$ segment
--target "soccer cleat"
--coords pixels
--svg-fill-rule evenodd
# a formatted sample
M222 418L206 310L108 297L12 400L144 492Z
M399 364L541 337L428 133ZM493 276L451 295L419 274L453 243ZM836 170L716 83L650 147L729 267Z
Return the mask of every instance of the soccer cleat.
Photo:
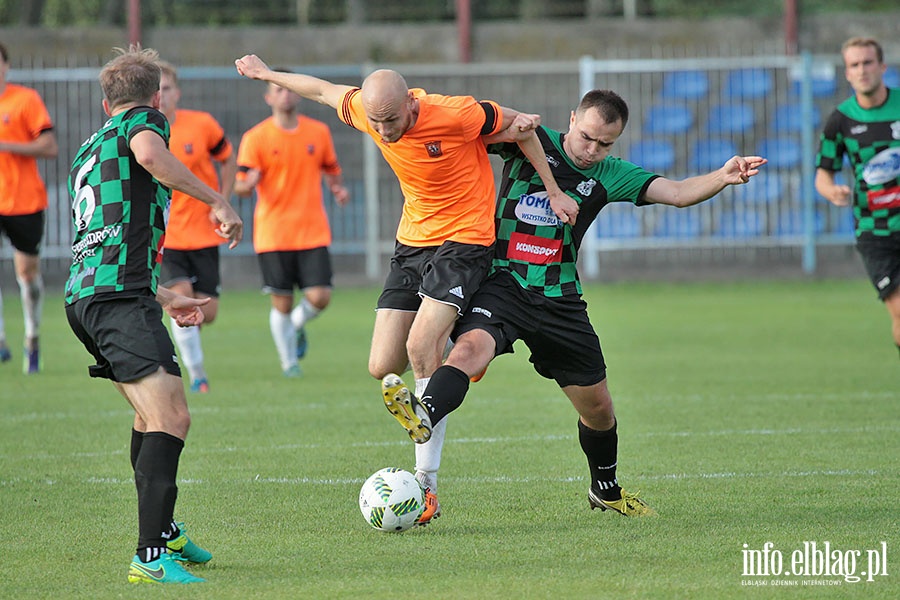
M485 375L488 368L486 365L485 367L482 371L475 375L469 378L471 383L476 383L480 381L484 376Z
M283 371L283 375L287 378L298 378L302 376L302 372L299 365L292 365Z
M171 553L173 559L180 562L185 562L199 564L209 562L213 555L208 551L198 546L187 537L184 523L177 523L180 532L177 538L167 542L167 547Z
M207 393L211 390L207 378L193 379L190 386L190 391L193 393Z
M603 500L591 487L589 490L589 502L591 510L599 507L602 511L611 510L628 517L635 517L654 516L658 513L642 501L638 496L640 492L629 493L622 489L620 500Z
M436 485L432 483L432 485L428 485L428 474L417 470L416 478L423 490L425 509L416 522L416 526L425 526L430 523L432 519L441 516L441 508L436 493Z
M0 363L10 362L12 358L11 352L4 342L3 344L0 344Z
M203 578L197 577L188 572L182 565L177 562L171 554L164 553L156 560L146 563L141 562L136 554L133 559L128 570L128 582L133 583L183 584L205 582Z
M392 373L385 376L382 381L383 399L386 407L389 411L406 430L413 441L420 444L428 441L431 436L431 422L426 410L415 397L411 394L401 378Z
M32 350L25 349L23 359L23 373L28 374L36 374L40 372L41 363L40 358L39 348L35 346Z
M305 327L301 327L297 332L296 341L296 358L299 360L304 358L307 352L308 346L308 342L305 330Z

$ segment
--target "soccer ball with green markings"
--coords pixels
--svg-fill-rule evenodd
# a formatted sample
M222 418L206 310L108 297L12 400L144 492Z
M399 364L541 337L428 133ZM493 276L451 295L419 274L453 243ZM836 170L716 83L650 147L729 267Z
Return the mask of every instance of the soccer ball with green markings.
M425 508L423 489L412 473L401 469L390 467L379 470L368 478L362 486L359 496L359 506L365 520L375 529L386 532L401 532L413 527Z

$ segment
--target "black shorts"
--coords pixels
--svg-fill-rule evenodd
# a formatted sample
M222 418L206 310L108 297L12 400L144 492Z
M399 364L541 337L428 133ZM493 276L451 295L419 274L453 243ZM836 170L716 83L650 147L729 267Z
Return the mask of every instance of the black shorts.
M463 314L470 300L489 271L494 251L493 245L488 247L447 241L440 246L422 247L412 247L396 242L394 255L391 260L391 268L378 301L377 308L411 311L418 311L423 296L456 307L459 314Z
M513 352L513 343L518 339L523 340L531 352L530 361L538 373L546 378L555 380L561 388L571 385L584 386L594 385L606 379L606 367L599 340L588 318L586 303L579 297L548 298L542 294L524 289L509 272L499 271L491 276L483 283L470 303L470 307L455 325L452 340L472 329L481 329L489 333L496 341L496 355Z
M84 298L66 306L66 316L71 329L97 362L88 368L90 376L109 379L116 382L127 383L154 373L162 366L167 373L181 377L181 372L177 360L174 346L162 321L162 308L155 298L148 295L124 297L115 293Z
M301 290L311 287L332 287L332 271L330 255L327 246L305 250L264 252L257 255L263 279L263 293L290 296L295 286Z
M181 281L189 281L194 291L216 299L221 293L220 263L219 246L192 250L182 250L164 249L160 280L165 287Z
M45 211L25 215L5 216L0 215L0 233L5 233L14 248L22 253L35 256L39 254L44 232Z
M858 239L856 247L862 258L865 267L871 281L878 293L879 297L882 301L892 294L900 285L900 232L886 237L867 237Z

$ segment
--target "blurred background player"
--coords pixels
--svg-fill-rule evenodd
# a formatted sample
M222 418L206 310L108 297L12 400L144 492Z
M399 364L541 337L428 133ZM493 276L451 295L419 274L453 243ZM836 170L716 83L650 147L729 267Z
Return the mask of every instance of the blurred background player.
M210 206L178 190L173 190L165 241L162 268L160 280L164 286L179 294L190 297L211 299L201 309L204 315L203 325L210 325L217 317L221 284L219 246L226 241L215 232L218 223ZM160 111L166 115L170 125L169 150L204 183L217 190L227 199L231 197L237 165L232 146L223 129L213 116L205 112L178 108L181 96L176 69L172 64L162 61L160 65L161 71L160 92ZM173 325L171 329L183 365L189 373L191 392L209 392L209 383L204 364L204 356L200 335L200 326L178 327ZM220 165L221 174L216 172L216 163Z
M270 326L283 374L289 378L301 375L297 361L305 355L307 343L305 325L327 307L331 298L333 276L329 248L332 238L322 192L322 177L340 207L349 202L349 193L342 181L341 169L328 125L299 113L300 96L288 89L267 83L264 97L273 114L243 134L238 153L238 172L234 192L245 197L256 191L253 239L263 278L263 290L271 297ZM300 302L294 307L294 286L301 291Z
M881 45L875 39L855 37L844 42L842 49L846 78L855 93L835 109L827 120L820 138L815 184L817 191L830 202L838 206L852 206L857 241L856 245L869 277L891 318L893 340L900 352L900 89L888 89L882 79L887 69ZM835 173L842 169L845 155L850 159L856 190L835 181Z
M661 204L679 207L692 206L710 198L728 186L746 183L767 160L757 156L733 156L719 170L680 181L667 179L609 154L628 122L628 106L622 98L609 90L594 90L586 94L571 114L568 134L541 127L536 130L556 182L577 206L574 218L563 224L542 200L548 197L541 178L515 143L515 129L485 138L489 150L505 160L496 220L497 238L492 275L480 286L454 330L455 343L445 363L434 372L419 401L401 384L396 393L409 399L427 414L426 423L432 427L461 405L468 390L470 378L483 371L495 356L513 351L513 344L521 338L532 353L530 359L538 375L555 380L579 414L578 437L590 469L589 506L614 511L627 516L645 516L655 514L636 494L623 491L617 482L617 424L607 383L606 365L598 338L589 319L576 267L577 253L584 236L601 209L610 202L630 202L637 205ZM432 449L440 455L440 445Z
M39 373L41 366L39 343L39 334L44 288L40 270L40 247L44 232L45 211L48 205L46 188L38 172L36 158L54 158L59 151L50 116L39 94L32 89L6 81L10 66L7 48L0 43L0 232L6 235L14 249L14 267L23 305L25 338L24 343L23 371L27 374ZM2 299L0 294L0 363L11 361L11 353L5 338Z

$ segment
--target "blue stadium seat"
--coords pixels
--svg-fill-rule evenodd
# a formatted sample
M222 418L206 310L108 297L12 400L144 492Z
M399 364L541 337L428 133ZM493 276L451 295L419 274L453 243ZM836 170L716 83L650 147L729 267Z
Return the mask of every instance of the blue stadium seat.
M688 71L678 71L667 73L664 77L661 93L661 98L674 99L694 100L706 97L709 92L709 80L706 71L690 70Z
M723 90L724 97L736 100L761 98L769 94L773 88L773 79L771 74L768 70L761 68L749 68L732 71L727 75Z
M886 86L894 88L900 88L900 69L891 66L887 68L884 74L883 79Z
M844 207L831 206L832 225L829 230L833 233L850 237L855 236L855 223L852 209Z
M599 239L631 238L640 237L642 233L642 227L638 211L641 209L628 202L614 202L603 207L596 220L597 228L597 235Z
M741 203L759 203L764 204L780 202L784 196L784 183L782 177L775 172L766 172L767 165L760 173L750 179L748 183L732 187L734 195L735 201Z
M794 208L785 212L780 215L776 224L776 235L782 236L801 235L805 233L804 217L802 209ZM817 210L814 214L814 230L816 234L822 234L825 229L825 220L823 214Z
M748 209L744 207L737 207L723 211L719 216L714 234L716 237L736 238L756 237L762 235L766 229L765 215L758 210Z
M814 77L811 79L812 93L813 98L825 98L832 97L837 91L837 79L834 77ZM802 87L802 81L794 79L791 83L790 93L797 98L801 95Z
M715 134L733 134L746 132L753 128L755 120L753 109L749 103L722 103L711 107L706 126L707 132Z
M762 139L757 149L757 154L768 159L768 164L763 168L770 169L790 169L798 167L801 163L802 155L802 148L800 142L793 137L785 136L779 136Z
M674 167L675 161L675 151L672 143L664 140L648 140L642 140L631 145L628 156L629 161L642 167L649 171L660 173L670 170Z
M657 220L654 227L654 235L658 237L691 238L698 237L702 231L702 224L699 211L687 209L679 209L671 207L662 207L657 213Z
M694 144L689 159L689 169L693 172L705 172L720 168L728 159L737 154L737 149L735 145L732 141L718 138L706 138L698 141Z
M802 109L799 102L789 102L780 104L776 107L773 118L769 122L771 132L778 134L793 133L797 133L801 132L803 123L802 116ZM819 108L814 105L811 108L811 124L813 129L817 129L821 122L821 114Z
M693 113L688 107L682 104L659 104L650 107L645 116L644 133L650 135L682 134L688 132L693 125Z

